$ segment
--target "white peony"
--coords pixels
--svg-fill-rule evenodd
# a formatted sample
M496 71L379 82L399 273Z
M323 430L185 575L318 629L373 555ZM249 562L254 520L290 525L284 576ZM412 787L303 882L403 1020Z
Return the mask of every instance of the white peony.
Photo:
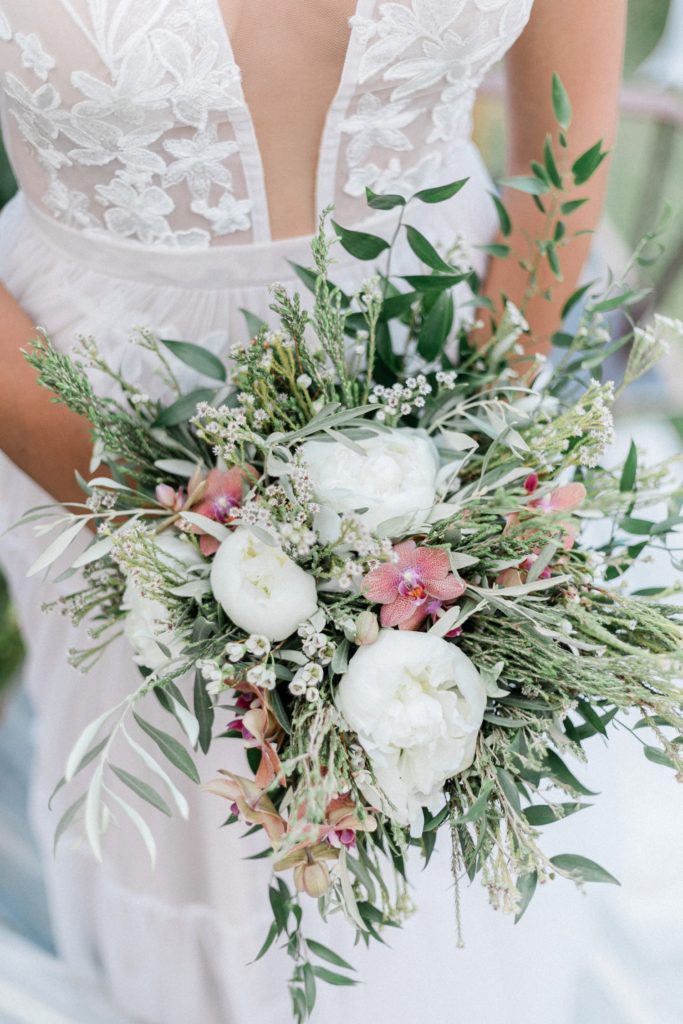
M337 690L336 703L344 718L370 757L378 783L395 808L395 820L410 827L413 835L421 835L423 823L422 806L436 814L443 805L443 786L446 781L471 765L486 705L486 689L475 666L458 647L439 637L425 633L384 629L374 644L360 648L352 657Z
M429 512L435 500L437 475L439 470L439 454L431 438L423 431L407 428L398 428L353 442L363 453L341 442L308 441L302 445L301 450L309 472L316 500L335 513L347 513L367 509L360 517L371 531L385 521L402 516Z
M315 580L283 552L279 547L269 545L247 527L239 527L221 543L213 561L210 580L213 594L232 622L247 632L260 634L272 641L283 641L317 610L317 596Z
M133 660L137 664L152 670L160 669L169 659L158 644L163 644L170 652L173 659L182 653L184 642L175 635L170 625L168 611L161 602L144 596L129 577L121 608L127 612L123 625L124 634L134 650ZM191 543L176 536L164 534L158 538L157 546L162 559L175 569L201 564L203 560Z

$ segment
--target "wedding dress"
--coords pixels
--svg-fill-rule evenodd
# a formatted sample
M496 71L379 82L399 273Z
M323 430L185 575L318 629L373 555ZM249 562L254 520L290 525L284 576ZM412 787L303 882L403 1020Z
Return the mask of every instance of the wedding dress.
M314 212L334 203L341 224L383 233L387 218L367 209L364 189L403 193L469 176L470 185L446 206L417 205L408 219L437 242L448 244L459 234L472 247L490 241L496 228L487 175L469 137L473 99L484 72L507 51L528 20L533 0L359 0L353 12L349 0L252 0L243 5L232 0L0 0L0 102L4 137L21 189L0 219L0 278L33 319L66 351L80 334L92 335L123 373L156 394L161 386L129 338L135 326L148 326L163 336L201 341L223 356L247 334L241 308L268 319L269 282L297 283L289 261L306 265ZM60 588L24 574L36 555L36 540L28 528L5 536L0 553L11 580L30 650L24 675L37 711L37 751L30 815L42 849L58 947L73 968L101 982L122 1007L122 1018L153 1024L277 1024L291 1019L285 984L290 962L278 950L248 967L268 928L267 863L242 859L262 848L257 836L242 842L234 830L219 830L226 809L218 800L188 786L191 819L153 821L159 848L157 870L151 870L138 836L122 826L108 835L103 866L67 835L54 859L50 848L58 813L48 814L47 797L63 770L66 753L84 725L138 683L124 640L117 641L87 677L67 667L67 650L85 641L60 614L41 615L40 606ZM354 989L320 987L318 1021L330 1024L353 1019L395 1024L415 1019L484 1024L571 1020L569 963L579 955L581 910L577 896L546 895L532 923L513 928L488 910L478 889L463 895L467 951L456 951L447 842L425 875L414 865L419 915L376 950L350 949L343 921L332 921L326 938L312 918L308 929L355 963L365 984ZM16 468L3 461L1 530L46 496ZM221 766L239 767L237 746L219 740L197 764L205 781ZM337 250L333 278L348 291L357 290L367 270ZM303 202L305 228L286 238L288 218ZM58 439L44 438L45 458Z

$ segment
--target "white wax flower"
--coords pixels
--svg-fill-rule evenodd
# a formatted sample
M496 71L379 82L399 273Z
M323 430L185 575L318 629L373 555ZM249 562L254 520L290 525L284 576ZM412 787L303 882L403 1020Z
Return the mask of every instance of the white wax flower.
M283 552L279 547L269 545L247 527L238 527L221 544L213 560L210 579L214 596L234 624L251 634L258 634L272 641L283 641L317 610L317 596L315 580Z
M370 530L375 530L382 522L402 516L421 513L425 516L434 504L439 461L436 445L425 432L409 428L397 428L355 441L352 447L341 442L308 441L302 445L301 450L310 475L316 500L324 507L338 513L348 513L367 509L360 517Z
M486 689L474 664L457 646L437 636L419 632L383 629L374 644L360 648L352 657L338 687L336 705L371 759L378 783L395 808L393 816L400 825L410 825L412 835L421 835L423 823L423 806L436 814L443 805L443 786L446 781L471 765L486 705Z
M153 670L160 668L170 660L160 647L159 642L170 651L172 659L181 655L184 644L174 633L170 625L168 611L161 602L143 595L133 581L128 578L121 608L127 612L123 624L124 633L134 651L133 660L140 666ZM161 558L174 568L202 564L203 560L191 543L176 536L163 534L158 538L157 545Z

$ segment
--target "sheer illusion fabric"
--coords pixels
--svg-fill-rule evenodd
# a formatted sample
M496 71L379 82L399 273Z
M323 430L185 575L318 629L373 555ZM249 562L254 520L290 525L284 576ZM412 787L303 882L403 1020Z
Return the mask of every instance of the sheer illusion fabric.
M388 232L388 218L367 212L364 189L409 194L421 187L471 176L470 185L444 208L417 204L410 222L446 246L461 235L484 270L474 246L490 241L495 231L489 180L469 137L472 103L483 74L516 39L529 17L532 0L335 0L40 0L0 0L0 106L3 134L22 190L0 217L0 277L36 323L45 326L58 346L68 351L78 334L92 334L123 373L157 396L164 387L128 339L135 325L203 343L223 357L246 332L240 308L269 318L269 282L296 283L288 261L307 264L309 237L320 209L333 202L342 224ZM290 1020L285 981L290 965L279 951L247 969L267 930L267 863L242 859L263 845L218 828L226 815L220 802L187 784L190 823L157 815L158 868L152 872L138 837L123 825L107 835L102 866L68 837L53 860L52 831L70 794L48 815L46 803L72 742L86 724L137 684L125 641L116 641L87 678L67 666L67 650L87 643L60 614L41 615L40 605L60 590L24 573L36 556L36 541L27 529L3 538L1 557L10 575L30 649L25 678L38 713L31 815L42 850L57 940L71 967L105 985L131 1020L159 1024L263 1024ZM343 921L332 921L326 940L312 917L309 930L358 964L365 984L357 990L321 991L319 1021L329 1024L355 1019L397 1024L423 1016L426 1005L439 1024L460 1019L485 1024L548 1019L565 1024L567 977L555 975L553 1007L530 985L518 1007L506 997L530 960L542 974L573 939L569 926L553 947L528 932L526 942L488 911L477 892L466 897L470 950L456 955L447 849L442 850L430 874L416 873L416 900L422 911L386 949L351 950ZM5 461L0 464L0 531L46 495ZM221 767L242 770L239 751L221 740L197 764L204 780ZM339 250L333 278L353 292L372 268L354 264ZM494 950L498 985L482 984L482 966ZM140 776L145 770L121 748L117 762ZM150 704L145 715L170 730L173 724ZM38 438L48 459L53 438Z

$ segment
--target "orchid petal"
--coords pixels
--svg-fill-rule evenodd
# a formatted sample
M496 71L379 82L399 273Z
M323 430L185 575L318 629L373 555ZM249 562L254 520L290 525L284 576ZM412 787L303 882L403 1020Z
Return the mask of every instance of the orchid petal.
M388 628L398 625L402 622L412 617L415 610L415 602L403 597L398 597L393 603L384 605L380 612L380 620L383 627Z
M431 581L425 581L425 586L430 596L434 597L442 601L457 600L465 591L466 585L463 581L452 573L443 580Z
M586 489L582 483L574 483L562 486L553 491L550 496L550 509L553 511L572 511L578 508L582 504L585 499L587 494Z
M398 624L398 628L401 630L406 630L413 631L419 629L424 622L428 615L426 604L415 609L412 615L402 620Z
M389 604L397 598L398 588L401 577L400 571L395 563L384 563L369 572L365 578L362 587L363 594L373 603Z
M415 564L426 586L428 581L442 579L450 572L450 564L447 551L443 548L433 548L423 547L418 550L416 556Z

